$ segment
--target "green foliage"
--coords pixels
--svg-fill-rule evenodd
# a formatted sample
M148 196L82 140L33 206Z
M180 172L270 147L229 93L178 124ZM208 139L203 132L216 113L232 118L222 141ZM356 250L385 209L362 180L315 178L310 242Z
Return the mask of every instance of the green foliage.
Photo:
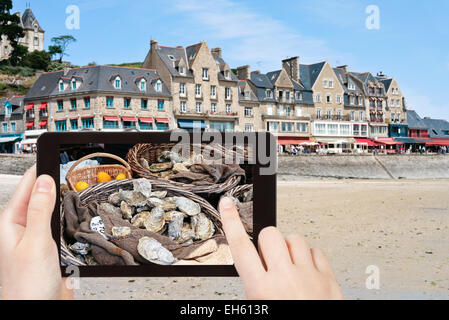
M61 54L62 54L62 48L58 45L51 45L48 47L48 51L52 58L54 55Z
M62 63L58 61L51 61L48 66L47 71L50 72L62 70L66 67L69 66L69 67L71 66L66 64L68 63Z
M12 0L0 0L0 37L6 37L9 41L12 48L11 56L10 60L11 64L15 65L19 64L22 56L24 55L23 46L18 45L18 39L24 37L24 33L23 29L20 25L20 18L14 14L10 14L10 10L12 9Z
M130 68L142 68L143 63L141 62L132 62L130 63L114 64L110 64L110 66L129 67Z
M31 68L35 70L46 71L48 70L48 67L51 61L51 57L50 53L43 51L34 51L26 54L23 59L23 66Z
M19 75L25 77L30 77L34 75L36 71L33 69L28 67L20 66L14 66L7 64L5 64L0 66L0 72L1 74L14 75Z
M51 40L53 44L51 47L51 53L55 54L59 54L60 57L59 60L61 63L64 57L64 56L68 56L67 51L68 46L72 43L78 41L71 35L64 35L57 37L53 37ZM49 49L50 51L50 46Z

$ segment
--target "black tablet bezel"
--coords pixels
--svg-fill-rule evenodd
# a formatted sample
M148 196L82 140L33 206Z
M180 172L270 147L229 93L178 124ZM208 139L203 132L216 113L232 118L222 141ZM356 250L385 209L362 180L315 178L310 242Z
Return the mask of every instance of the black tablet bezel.
M97 143L109 144L170 143L170 132L153 132L149 133L135 132L91 132L61 133L53 132L42 134L38 140L37 167L37 175L46 174L52 176L55 180L58 192L56 203L52 218L52 235L57 245L60 258L60 202L59 198L60 180L60 174L59 170L60 160L59 150L61 145ZM154 264L134 266L79 266L79 277L214 277L233 277L237 275L234 265L178 266L162 266ZM276 175L260 175L260 168L264 167L256 156L256 162L254 166L254 223L253 227L255 236L253 242L257 248L257 236L264 227L271 226L276 226ZM260 140L260 134L265 135L266 146L269 150L270 138L274 138L268 133L257 133L257 145ZM61 266L62 276L69 276L73 274L73 267L67 270L67 266ZM272 156L273 161L277 161L276 156ZM238 136L239 133L232 133Z

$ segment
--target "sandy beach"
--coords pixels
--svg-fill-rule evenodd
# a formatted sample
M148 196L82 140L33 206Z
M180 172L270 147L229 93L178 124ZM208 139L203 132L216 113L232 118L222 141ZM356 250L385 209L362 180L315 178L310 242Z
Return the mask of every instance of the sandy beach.
M294 181L279 181L278 186L278 226L284 234L297 233L303 234L312 246L323 248L329 257L347 299L449 299L449 199L447 195L449 180L341 180L309 179ZM240 299L244 297L239 279L217 278L136 278L100 279L81 279L81 288L75 292L77 299ZM0 209L2 211L20 177L1 175L0 180ZM380 269L380 290L366 290L366 268L373 265Z

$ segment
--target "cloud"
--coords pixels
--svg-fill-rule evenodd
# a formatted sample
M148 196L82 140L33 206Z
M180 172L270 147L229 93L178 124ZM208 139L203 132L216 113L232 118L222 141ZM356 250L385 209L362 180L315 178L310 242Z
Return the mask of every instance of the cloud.
M415 90L408 90L407 88L403 88L407 101L407 105L409 109L415 110L421 117L429 117L439 119L449 119L449 104L447 103L442 105L438 105L429 97L424 95L414 94Z
M195 31L199 41L209 39L220 43L227 61L236 65L249 64L256 68L261 68L267 71L280 68L282 59L292 56L299 55L302 62L309 63L325 60L344 60L341 55L337 54L329 49L323 40L302 35L298 30L294 30L281 21L260 13L244 4L234 2L230 0L214 0L213 5L209 2L193 0L174 0L172 4L175 12L188 15L185 23L190 24L182 31L189 30L190 38Z

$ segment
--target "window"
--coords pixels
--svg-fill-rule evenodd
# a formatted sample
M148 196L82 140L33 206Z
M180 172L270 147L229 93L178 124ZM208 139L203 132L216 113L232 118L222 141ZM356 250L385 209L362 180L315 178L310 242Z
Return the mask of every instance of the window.
M226 79L230 79L230 72L231 71L227 70L225 72L225 77Z
M12 111L12 105L7 102L5 106L5 114L6 116L11 115Z
M164 100L158 100L158 111L164 111Z
M58 112L62 112L63 110L63 100L58 100L57 103L57 110Z
M144 122L140 122L139 120L139 126L140 130L153 130L153 123Z
M123 121L123 128L126 129L135 129L136 127L136 121Z
M254 131L253 124L245 124L245 132L250 132Z
M273 109L272 105L267 105L267 115L273 115Z
M350 113L350 117L351 121L355 121L355 111L351 111Z
M71 110L76 110L77 108L77 100L75 99L71 99Z
M283 105L279 105L278 109L278 113L280 116L284 116L284 107Z
M317 119L321 119L321 109L317 109L316 111L316 115Z
M71 119L70 122L70 126L71 130L78 130L78 119Z
M181 75L185 75L185 68L182 66L179 67L179 72Z
M76 90L77 88L77 84L75 80L72 80L72 90Z
M360 95L358 101L359 106L362 106L363 102L363 99Z
M208 72L209 70L207 68L203 68L202 71L202 76L203 80L209 80L209 72Z
M359 136L360 134L360 125L356 124L354 124L353 127L353 132L354 136Z
M267 89L266 92L266 96L267 98L271 98L272 91L269 89Z
M302 100L302 93L298 91L296 93L296 99L298 100Z
M303 133L308 131L308 125L307 123L303 123L299 122L301 123L297 123L297 131Z
M112 121L104 120L103 123L103 128L106 129L118 129L119 127L119 122L117 121Z
M116 79L115 82L115 87L116 89L120 89L121 87L121 80L120 79Z
M290 91L286 91L286 95L285 96L287 100L290 100Z
M195 86L195 93L196 97L201 97L201 85L197 84Z
M157 92L161 92L162 90L162 83L159 79L156 83L156 90Z
M321 94L319 93L318 92L315 96L315 102L316 102L320 103L321 101Z
M328 130L329 134L335 135L338 134L338 125L336 124L328 124Z
M82 120L82 125L83 129L93 129L94 127L94 118L85 118L83 119Z
M351 90L355 90L355 84L353 82L349 82L348 85L348 89Z
M61 81L60 80L59 86L59 90L60 92L64 91L64 83Z
M364 117L364 113L365 112L361 111L359 113L359 121L363 121Z
M279 123L277 122L268 122L268 131L273 132L278 132L279 128Z
M113 108L114 106L114 97L107 97L106 100L106 107L109 108Z
M11 127L11 131L12 133L16 132L16 123L14 122L12 122L10 123Z
M362 136L366 136L368 133L367 129L368 131L368 129L367 125L361 125L361 134Z
M180 83L180 89L179 93L180 91L180 96L184 97L186 96L185 85L184 83Z
M226 104L226 113L229 114L231 113L231 105L230 104Z
M185 101L181 101L180 104L180 112L184 113L185 111L186 113L186 103Z
M337 119L340 120L342 119L342 111L341 110L337 110Z
M351 134L351 130L349 129L351 129L350 125L346 124L342 124L341 126L340 124L340 134L345 135L349 135Z
M84 108L86 109L90 109L90 97L84 97Z
M60 132L67 131L67 121L65 120L61 120L59 121L55 121L55 127L57 132Z
M140 83L140 90L142 91L146 91L146 82L145 80L141 80Z
M202 104L200 103L196 103L196 111L197 113L201 113L202 111Z
M285 132L292 132L294 127L294 123L290 122L282 122L282 131Z
M354 105L355 101L355 97L351 95L350 98L350 104L353 105Z
M245 99L248 99L250 96L250 92L248 91L244 91L244 95Z
M328 81L329 80L325 79L323 81L323 86L324 88L328 88Z
M329 88L333 88L334 87L333 84L333 80L329 80L328 85L329 83Z
M400 101L398 98L396 101L396 106L399 107L400 105Z
M9 132L8 131L8 124L7 123L3 123L2 126L4 134L5 133Z
M216 112L216 105L217 104L213 103L211 105L211 112L214 113Z
M37 46L39 45L39 39L36 35L34 38L34 45Z
M212 98L216 98L216 86L214 85L212 86L211 87L211 96Z
M125 97L124 100L124 107L125 109L129 109L131 104L131 98L129 98Z
M326 111L327 119L331 119L332 117L332 110L329 109Z
M148 99L141 99L141 109L144 110L148 110Z
M231 92L230 88L226 87L225 90L225 99L229 100L231 97Z
M245 117L252 117L253 109L252 107L244 107L244 113Z
M326 97L326 101L327 103L331 103L332 101L332 97L329 93Z
M340 104L341 104L342 100L342 99L341 95L337 95L336 98L337 103Z
M315 124L315 130L317 134L325 134L326 132L326 124L316 123Z
M156 122L156 129L162 131L168 130L169 129L169 125L168 123L164 123Z
M290 106L286 106L286 116L290 116L291 114L291 107Z

